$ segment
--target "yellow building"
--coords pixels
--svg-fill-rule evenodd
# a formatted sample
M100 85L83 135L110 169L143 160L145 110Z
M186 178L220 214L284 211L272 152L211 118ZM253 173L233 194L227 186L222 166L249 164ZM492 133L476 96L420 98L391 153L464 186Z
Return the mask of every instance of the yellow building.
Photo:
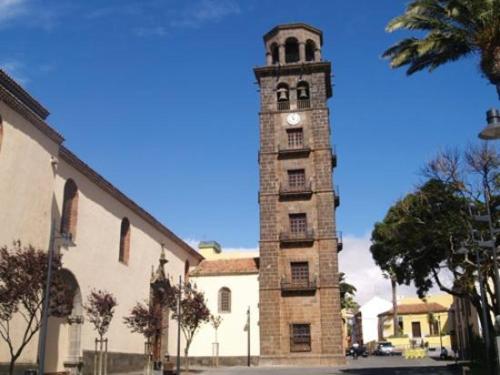
M428 296L425 301L416 298L404 298L398 302L398 335L394 338L393 317L393 313L392 309L385 312L379 315L379 323L384 340L391 342L396 348L401 350L416 346L423 347L428 347L430 351L435 351L439 352L441 345L451 351L451 344L450 333L452 330L452 320L450 319L452 312L451 307L453 303L453 297L446 294L434 296Z

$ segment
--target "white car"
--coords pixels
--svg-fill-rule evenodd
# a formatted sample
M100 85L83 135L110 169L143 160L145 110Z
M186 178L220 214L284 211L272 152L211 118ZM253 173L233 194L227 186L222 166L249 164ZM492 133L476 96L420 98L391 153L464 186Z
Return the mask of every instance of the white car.
M379 342L375 351L375 354L378 355L392 355L395 353L395 349L391 342Z

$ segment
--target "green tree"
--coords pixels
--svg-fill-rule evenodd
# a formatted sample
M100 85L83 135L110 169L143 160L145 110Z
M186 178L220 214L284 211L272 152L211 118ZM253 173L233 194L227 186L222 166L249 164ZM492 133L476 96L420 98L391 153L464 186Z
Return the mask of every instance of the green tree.
M390 32L401 30L419 31L426 34L420 38L414 37L406 38L393 45L382 54L390 60L391 67L396 68L408 66L407 75L426 69L431 71L443 64L464 58L469 55L479 55L481 73L497 88L497 92L500 98L500 1L496 0L413 0L407 7L405 12L388 23L386 30Z
M354 299L355 294L357 290L355 286L346 282L345 279L345 273L341 272L339 274L339 284L341 304L341 308L344 309L353 308L357 308L358 306Z
M431 287L436 285L443 291L455 296L468 299L481 315L484 308L489 319L482 321L483 331L489 333L493 342L494 331L491 317L497 303L494 291L487 282L488 302L483 306L477 286L477 268L473 254L465 254L458 250L466 243L470 248L472 234L486 238L488 230L483 223L477 223L471 219L469 212L470 204L478 206L484 205L475 186L487 182L491 196L497 196L498 188L494 182L498 175L499 155L485 145L471 150L465 154L466 167L461 167L461 158L455 153L442 153L425 168L425 175L428 180L414 191L398 201L391 207L383 221L376 224L372 234L372 245L370 249L375 261L383 270L392 269L399 284L414 284L420 297L424 297ZM480 271L484 279L493 279L493 258L485 251ZM443 275L450 280L444 281Z

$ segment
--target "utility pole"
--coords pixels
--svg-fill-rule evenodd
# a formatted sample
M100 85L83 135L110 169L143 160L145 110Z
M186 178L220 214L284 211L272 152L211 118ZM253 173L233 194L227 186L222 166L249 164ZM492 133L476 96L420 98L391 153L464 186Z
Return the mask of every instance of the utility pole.
M250 367L251 365L251 348L250 350L251 339L250 332L251 334L250 325L250 307L249 305L247 312L247 366Z

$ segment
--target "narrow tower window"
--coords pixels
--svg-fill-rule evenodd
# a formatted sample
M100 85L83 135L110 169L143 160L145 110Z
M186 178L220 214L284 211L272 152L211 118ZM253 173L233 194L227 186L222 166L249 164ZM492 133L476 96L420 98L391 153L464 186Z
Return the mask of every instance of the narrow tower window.
M270 48L270 50L272 58L272 64L276 64L279 63L279 48L277 44L275 43L273 43Z
M190 264L188 260L185 261L184 277L185 281L188 281L189 277L189 274Z
M298 62L300 58L299 53L299 45L297 39L293 38L288 38L285 43L285 59L286 63L291 63Z
M231 292L229 288L225 287L224 287L219 290L218 302L219 308L219 312L222 313L230 313L231 311Z
M307 40L305 48L306 56L306 61L314 61L315 59L315 54L316 46L315 42L311 40Z
M67 234L71 235L72 239L75 239L76 235L77 220L78 212L78 189L76 183L72 179L68 179L66 183L64 189L63 204L61 220L60 232L63 234Z
M120 238L119 261L127 265L129 261L130 247L130 223L127 218L123 218L121 223Z

